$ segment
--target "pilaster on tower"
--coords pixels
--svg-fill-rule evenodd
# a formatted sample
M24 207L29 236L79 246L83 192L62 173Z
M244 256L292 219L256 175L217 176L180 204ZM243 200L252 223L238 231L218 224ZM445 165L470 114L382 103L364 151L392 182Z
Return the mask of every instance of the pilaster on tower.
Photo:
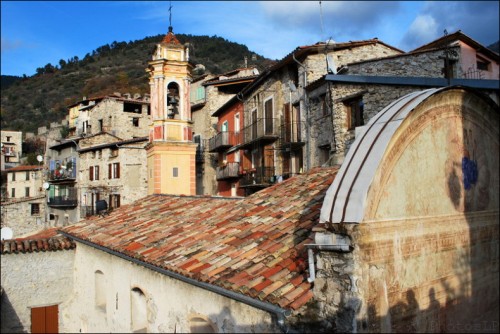
M190 84L192 80L192 65L189 61L189 52L187 46L181 44L173 32L172 26L157 46L148 67L149 81L151 92L151 110L152 124L149 134L148 159L149 181L149 193L180 194L195 194L195 164L196 144L192 142L192 126L190 102Z

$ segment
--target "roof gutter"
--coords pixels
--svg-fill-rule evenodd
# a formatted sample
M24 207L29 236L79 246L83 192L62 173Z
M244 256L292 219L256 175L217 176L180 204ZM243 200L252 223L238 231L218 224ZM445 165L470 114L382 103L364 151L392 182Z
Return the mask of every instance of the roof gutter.
M67 237L83 244L116 256L152 270L187 283L224 296L270 313L275 316L277 325L284 333L288 333L289 330L285 323L285 318L291 314L291 311L283 309L270 303L254 299L245 295L222 288L218 286L196 280L171 271L137 259L133 257L124 254L69 234L63 231L58 230L58 232Z

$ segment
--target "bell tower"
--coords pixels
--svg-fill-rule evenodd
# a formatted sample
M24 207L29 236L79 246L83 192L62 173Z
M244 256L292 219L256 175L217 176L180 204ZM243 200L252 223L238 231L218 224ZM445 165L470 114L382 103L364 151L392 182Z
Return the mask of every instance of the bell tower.
M196 144L192 142L192 125L190 105L190 84L192 80L191 72L193 67L189 60L189 51L187 46L181 44L173 32L172 26L169 26L168 32L157 46L148 67L150 89L152 125L149 132L149 144L147 148L148 178L148 194L175 194L192 195L196 194L195 177L195 168Z

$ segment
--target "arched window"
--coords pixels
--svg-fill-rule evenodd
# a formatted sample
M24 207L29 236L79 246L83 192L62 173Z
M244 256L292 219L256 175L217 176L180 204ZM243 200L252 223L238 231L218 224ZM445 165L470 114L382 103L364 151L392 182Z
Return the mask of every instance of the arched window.
M147 333L147 302L146 297L142 290L138 288L133 288L131 291L131 328L133 333Z
M178 84L174 82L172 82L168 84L167 89L167 117L170 119L180 119L180 90Z
M205 316L201 315L194 315L189 318L189 324L190 332L193 333L218 333L217 326Z
M106 299L105 278L103 272L99 270L98 269L95 273L95 304L97 309L103 312L106 312Z

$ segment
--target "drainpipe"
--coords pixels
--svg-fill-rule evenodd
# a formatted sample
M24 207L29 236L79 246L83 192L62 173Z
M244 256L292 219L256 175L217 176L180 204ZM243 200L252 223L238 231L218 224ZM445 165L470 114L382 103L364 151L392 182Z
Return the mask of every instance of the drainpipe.
M119 252L91 242L69 234L63 231L58 230L58 233L83 244L123 259L160 273L170 277L201 288L246 304L251 306L271 313L276 319L276 323L277 325L283 333L289 333L290 331L285 322L286 317L290 315L291 311L283 309L280 307L270 303L261 301L239 293L214 285L187 277L177 273L151 264L137 259Z
M307 137L306 144L306 166L305 171L308 171L310 168L310 138L309 117L309 111L307 99L307 94L305 88L307 84L307 70L306 66L299 62L295 57L294 53L292 53L292 57L294 61L304 69L304 81L302 89L303 96L304 102L304 107L306 111L306 139Z
M306 244L308 251L309 273L308 282L311 283L315 281L314 250L328 251L343 252L349 252L351 249L351 245L349 237L345 235L334 233L321 233L319 232L315 234L315 244Z

